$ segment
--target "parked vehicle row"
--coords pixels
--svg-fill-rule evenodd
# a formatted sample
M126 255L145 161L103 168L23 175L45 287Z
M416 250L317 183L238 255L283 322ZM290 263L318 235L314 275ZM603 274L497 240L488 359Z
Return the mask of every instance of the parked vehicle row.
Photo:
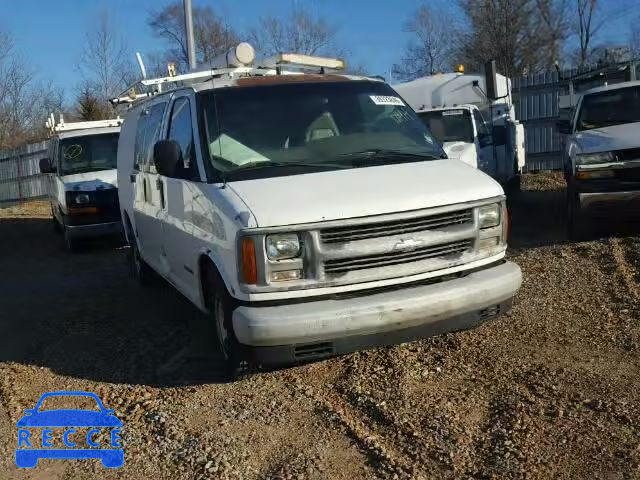
M513 120L511 100L493 92L491 100L456 104L451 96L426 108L406 99L380 79L341 74L339 60L290 54L255 62L252 49L245 44L204 70L137 82L113 103L127 105L122 125L59 126L52 137L50 158L42 162L42 170L52 174L52 206L55 224L64 231L70 249L76 236L123 231L129 247L132 270L141 284L149 284L156 275L168 281L206 315L212 331L211 345L221 353L230 374L237 374L247 361L266 366L308 361L378 345L389 345L450 331L470 328L507 312L522 279L519 267L505 259L509 219L503 186L518 178L522 164L521 127ZM585 155L600 154L600 145L588 151L582 133L576 135L569 191L582 201L597 186L634 170L617 164L583 169ZM474 96L488 88L476 78L455 74L430 80L442 96L446 89L464 84ZM592 138L607 137L596 117L584 120L583 109L594 103L587 96L578 109L573 132L593 129ZM599 183L589 183L581 171L599 172L610 169L614 174L596 173ZM420 83L397 89L415 100ZM113 172L115 140L121 127L117 148L117 180ZM618 144L625 151L634 146Z

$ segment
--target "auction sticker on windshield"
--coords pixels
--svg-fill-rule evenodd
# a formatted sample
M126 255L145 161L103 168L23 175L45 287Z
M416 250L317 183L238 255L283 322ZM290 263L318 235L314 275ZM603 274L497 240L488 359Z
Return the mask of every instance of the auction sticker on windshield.
M443 116L456 115L462 115L464 114L464 110L444 110L442 114Z
M404 106L404 102L398 97L393 96L371 95L369 96L376 105L391 105Z
M17 430L17 447L15 451L15 464L21 468L34 468L40 459L100 459L105 468L120 468L124 462L124 453L120 436L122 423L114 414L114 410L105 408L95 393L79 391L57 391L43 394L33 409L25 409L25 414L16 424ZM72 402L85 401L87 409L69 408L50 408L51 400L62 400L63 407ZM43 402L47 402L48 408L43 407Z

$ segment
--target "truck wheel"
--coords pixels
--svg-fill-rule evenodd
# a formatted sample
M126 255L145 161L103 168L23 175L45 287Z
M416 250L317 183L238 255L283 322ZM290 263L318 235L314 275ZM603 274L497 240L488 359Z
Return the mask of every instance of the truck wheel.
M214 342L219 354L222 365L222 372L226 379L233 381L249 374L249 363L243 357L240 346L234 334L232 323L232 314L235 306L233 300L228 293L224 284L212 268L208 268L206 274L207 303L214 329Z
M54 232L58 233L62 233L63 229L59 222L58 221L54 213L53 208L51 209L52 219L52 224Z
M567 233L570 240L577 241L582 241L589 240L592 233L590 220L588 217L582 210L579 203L577 194L568 189L567 198Z
M521 175L517 174L509 180L506 186L508 191L506 191L507 197L513 197L511 198L517 197L521 190Z
M137 241L130 225L128 229L129 249L129 262L132 274L138 284L144 287L152 285L155 279L153 270L148 265L141 256L137 243Z
M77 253L78 249L78 240L73 238L70 233L66 226L63 230L65 246L67 251L70 253Z

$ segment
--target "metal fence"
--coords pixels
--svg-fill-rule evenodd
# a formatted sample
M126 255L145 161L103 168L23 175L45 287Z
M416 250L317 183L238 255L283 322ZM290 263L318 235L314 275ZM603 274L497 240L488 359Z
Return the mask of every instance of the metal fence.
M539 74L519 77L512 80L512 94L517 119L525 126L526 171L545 170L557 170L563 168L562 154L564 147L564 136L557 132L556 123L559 118L570 115L570 111L560 108L560 97L564 95L575 94L604 83L616 83L640 78L638 60L614 64L601 65L592 65L560 71L555 70Z
M39 171L39 160L47 154L48 141L25 145L17 149L0 151L0 207L28 200L46 197L47 192L45 178Z

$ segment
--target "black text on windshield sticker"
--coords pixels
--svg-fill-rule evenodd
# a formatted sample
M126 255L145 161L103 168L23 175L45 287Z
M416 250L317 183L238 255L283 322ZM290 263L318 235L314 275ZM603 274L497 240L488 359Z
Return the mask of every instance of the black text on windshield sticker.
M370 95L371 100L377 105L389 105L404 106L404 102L398 97L392 96Z
M452 115L462 115L464 114L464 110L446 110L442 112L443 116Z

